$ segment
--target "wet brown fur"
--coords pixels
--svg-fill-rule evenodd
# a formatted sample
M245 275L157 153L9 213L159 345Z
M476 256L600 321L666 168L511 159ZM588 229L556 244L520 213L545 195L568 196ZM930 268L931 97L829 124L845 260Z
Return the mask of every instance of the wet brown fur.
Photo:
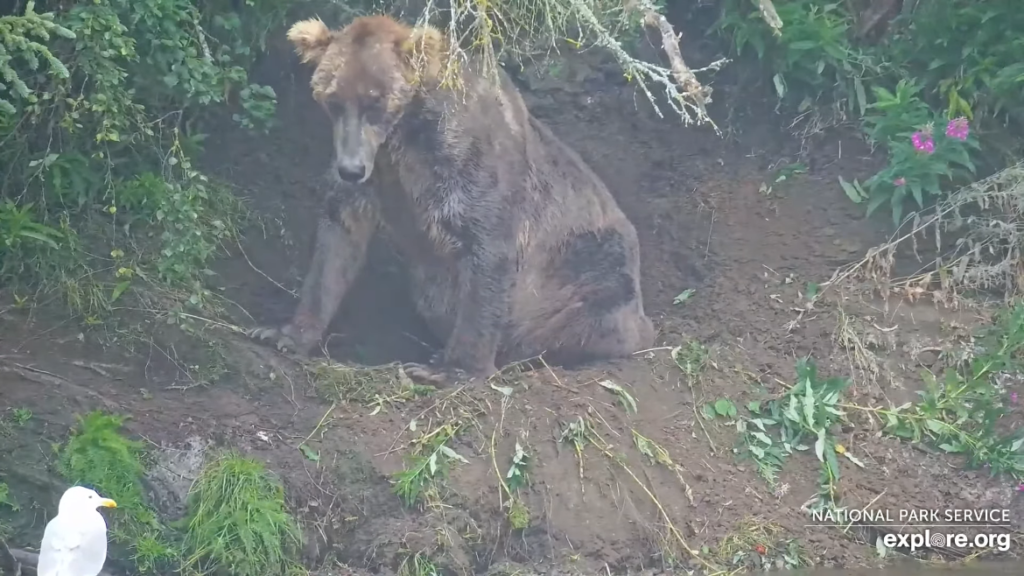
M542 123L530 115L520 95L503 72L497 84L477 73L474 60L460 68L458 89L443 88L440 77L447 41L436 29L412 29L385 16L358 18L343 29L331 31L319 20L298 21L287 34L303 61L317 64L311 83L314 97L337 123L347 111L360 110L361 145L372 169L365 184L342 184L328 194L330 217L320 222L313 259L293 321L281 329L257 329L254 334L305 353L317 344L360 267L373 232L381 223L410 269L417 308L445 346L434 372L461 371L472 376L490 376L497 362L511 362L544 353L556 363L626 356L653 343L654 329L643 308L639 279L639 250L636 232L598 176Z

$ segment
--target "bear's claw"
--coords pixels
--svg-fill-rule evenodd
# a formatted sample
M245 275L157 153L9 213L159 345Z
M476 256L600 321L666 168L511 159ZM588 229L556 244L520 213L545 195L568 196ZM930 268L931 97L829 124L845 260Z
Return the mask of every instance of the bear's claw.
M247 336L251 339L272 344L278 350L282 352L297 352L298 348L291 336L287 334L287 328L269 327L257 327L247 331Z

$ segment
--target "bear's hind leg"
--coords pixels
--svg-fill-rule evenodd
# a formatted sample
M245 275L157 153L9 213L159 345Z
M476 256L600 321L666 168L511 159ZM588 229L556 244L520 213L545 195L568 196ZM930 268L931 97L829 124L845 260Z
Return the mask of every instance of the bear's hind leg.
M605 359L628 357L634 352L652 346L655 334L652 322L644 313L639 283L639 252L635 237L631 239L618 229L606 228L577 234L565 241L551 271L560 285L569 287L575 309L550 328L544 339L555 345L547 348L552 360L561 364L573 364Z

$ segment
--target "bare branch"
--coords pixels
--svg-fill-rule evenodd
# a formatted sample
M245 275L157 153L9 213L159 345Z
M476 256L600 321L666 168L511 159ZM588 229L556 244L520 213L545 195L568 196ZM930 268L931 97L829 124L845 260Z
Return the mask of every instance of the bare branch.
M662 39L662 47L669 61L673 78L683 91L682 96L689 99L692 104L698 108L699 114L706 117L706 104L711 102L712 88L702 86L691 69L687 66L682 57L679 46L679 40L681 34L677 35L665 16L655 11L653 7L647 4L644 8L644 24L658 29Z

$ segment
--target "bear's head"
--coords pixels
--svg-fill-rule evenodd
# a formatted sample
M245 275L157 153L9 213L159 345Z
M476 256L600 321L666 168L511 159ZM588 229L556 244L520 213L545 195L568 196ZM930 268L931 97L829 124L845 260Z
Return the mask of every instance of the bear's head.
M440 61L443 42L442 34L431 28L413 29L385 16L358 17L342 29L332 31L319 18L296 22L286 34L302 61L316 65L311 84L314 99L325 109L333 125L335 155L333 171L342 181L363 183L371 176L376 153L415 95L425 71L429 74L434 62Z

